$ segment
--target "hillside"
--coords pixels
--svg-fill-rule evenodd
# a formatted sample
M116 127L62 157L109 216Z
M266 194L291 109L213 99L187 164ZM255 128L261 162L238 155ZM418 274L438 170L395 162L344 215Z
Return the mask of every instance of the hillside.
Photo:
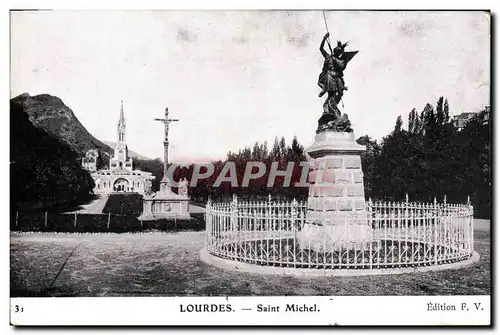
M91 135L81 123L70 108L64 104L62 100L57 97L46 94L31 96L27 93L25 93L11 99L11 102L21 107L20 110L24 111L28 116L33 125L44 130L69 145L72 150L81 155L84 152L90 149L97 149L102 153L112 153L113 149L108 146Z
M68 204L87 197L94 187L94 183L89 173L81 168L78 156L67 144L43 130L34 126L29 120L28 115L23 111L21 105L11 102L10 107L10 196L11 214L20 209L33 209Z

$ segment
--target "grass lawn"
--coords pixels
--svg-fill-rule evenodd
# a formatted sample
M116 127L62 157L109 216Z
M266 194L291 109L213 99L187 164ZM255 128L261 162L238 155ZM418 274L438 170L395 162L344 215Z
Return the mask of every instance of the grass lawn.
M247 274L219 269L203 263L199 258L199 252L204 244L204 232L110 234L11 233L11 296L203 296L248 295L489 295L491 290L490 271L490 240L489 221L476 219L475 249L481 256L480 262L463 269L421 273L383 276L314 278L299 278L288 276Z
M141 214L143 209L143 203L142 205L143 196L139 194L135 193L113 193L110 194L104 207L101 213L107 213L124 214L137 216Z

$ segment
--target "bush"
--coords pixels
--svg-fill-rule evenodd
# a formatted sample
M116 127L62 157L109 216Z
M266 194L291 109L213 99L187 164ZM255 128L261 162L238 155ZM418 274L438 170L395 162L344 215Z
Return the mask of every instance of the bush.
M200 213L192 213L192 220L161 219L153 221L142 221L132 215L110 214L76 214L76 222L74 213L47 213L47 224L45 224L45 212L29 212L23 213L19 212L16 221L16 214L11 219L11 231L23 231L64 232L95 233L104 232L122 233L127 232L136 232L152 230L164 231L203 230L206 228L204 214Z

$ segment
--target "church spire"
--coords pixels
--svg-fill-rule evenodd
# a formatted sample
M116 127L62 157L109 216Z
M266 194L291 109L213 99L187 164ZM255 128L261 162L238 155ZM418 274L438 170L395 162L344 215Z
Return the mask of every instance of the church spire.
M123 124L124 126L125 122L124 114L123 105L123 100L121 100L121 104L120 115L119 124Z
M120 119L119 117L118 128L118 142L125 142L125 129L126 125L125 120L123 106L123 100L121 100Z

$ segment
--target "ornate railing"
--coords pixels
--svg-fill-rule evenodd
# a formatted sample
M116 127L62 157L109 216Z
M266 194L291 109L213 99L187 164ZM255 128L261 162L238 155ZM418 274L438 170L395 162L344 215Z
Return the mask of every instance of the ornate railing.
M235 197L231 203L208 203L206 210L207 251L213 256L258 265L301 268L362 269L428 266L456 262L469 258L473 252L473 207L469 204L430 203L394 202L367 202L364 210L341 214L340 224L339 217L326 212L320 222L313 225L307 220L308 202L275 202L271 200L258 202L239 202ZM343 231L345 235L328 233L332 226ZM315 240L310 238L310 227L314 227ZM332 217L337 221L330 221Z

